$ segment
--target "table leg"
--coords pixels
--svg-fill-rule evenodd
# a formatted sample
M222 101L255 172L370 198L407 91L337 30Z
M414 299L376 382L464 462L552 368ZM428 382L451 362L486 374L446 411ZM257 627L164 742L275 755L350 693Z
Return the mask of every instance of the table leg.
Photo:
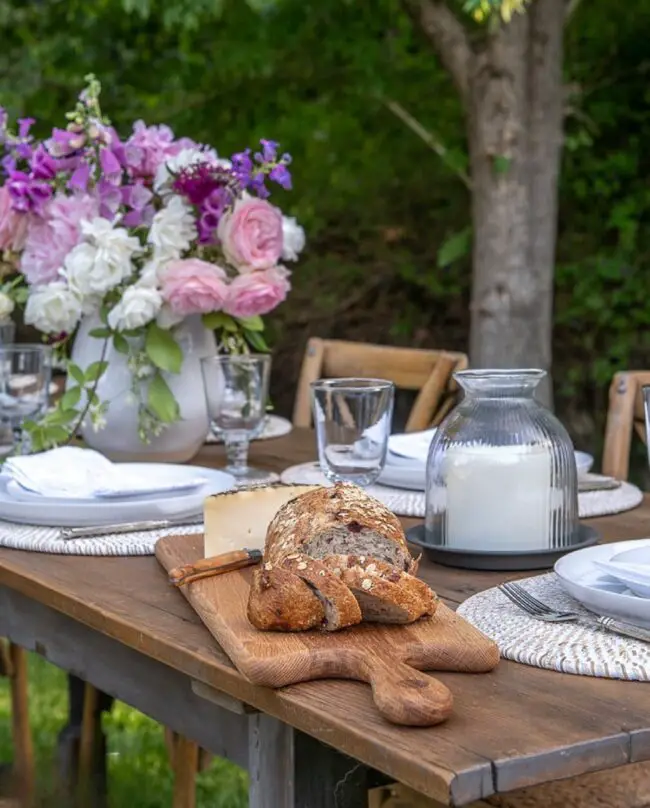
M74 794L79 780L79 767L84 703L86 691L85 682L74 675L68 675L69 708L69 722L61 731L58 738L58 751L59 776L62 785L70 795ZM90 763L88 781L88 808L105 808L107 804L106 739L101 728L101 713L110 710L114 701L112 697L100 692L94 707L94 729L95 737L93 747L94 751L93 759ZM90 729L86 725L86 735Z
M364 764L346 756L310 737L267 715L260 714L249 717L249 808L366 808L370 772Z

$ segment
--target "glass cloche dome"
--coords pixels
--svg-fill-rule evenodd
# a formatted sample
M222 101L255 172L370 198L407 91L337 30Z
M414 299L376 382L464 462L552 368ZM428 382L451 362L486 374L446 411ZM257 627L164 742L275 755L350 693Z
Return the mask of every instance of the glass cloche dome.
M560 421L534 397L536 388L546 374L542 369L520 370L466 370L453 375L464 392L463 399L438 428L430 446L427 465L425 539L427 545L452 550L485 553L526 553L567 548L577 541L578 524L577 471L572 441Z

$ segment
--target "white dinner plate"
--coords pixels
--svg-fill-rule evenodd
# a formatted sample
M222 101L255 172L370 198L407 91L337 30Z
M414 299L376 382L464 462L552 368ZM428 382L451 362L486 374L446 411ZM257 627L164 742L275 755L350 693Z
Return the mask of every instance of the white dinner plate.
M105 500L101 499L80 500L49 498L21 490L21 497L13 496L8 490L8 480L0 477L0 519L18 523L61 527L90 526L171 518L180 519L196 515L201 512L205 498L211 494L223 492L234 487L235 481L232 476L222 471L194 466L176 466L190 477L202 476L206 479L205 483L188 491ZM161 464L123 464L134 470L138 468L144 472L153 466L157 467Z
M625 584L604 572L595 562L610 562L613 556L625 551L645 546L650 547L650 539L643 539L599 545L574 552L560 558L556 563L554 569L564 590L588 609L596 614L622 619L645 628L650 628L650 599L639 597L632 593Z

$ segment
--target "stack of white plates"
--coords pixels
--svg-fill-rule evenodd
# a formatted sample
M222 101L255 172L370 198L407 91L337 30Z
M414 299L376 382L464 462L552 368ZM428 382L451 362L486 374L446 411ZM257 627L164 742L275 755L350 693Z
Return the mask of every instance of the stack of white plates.
M391 435L388 440L388 449L385 467L377 482L386 486L424 492L426 485L426 466L429 446L437 430L432 429L424 431L411 433ZM585 475L590 471L593 464L593 457L583 452L575 452L577 469L579 478Z
M565 556L556 562L555 571L564 590L589 610L597 614L621 619L646 628L650 628L650 538L602 545L580 550Z
M126 481L123 488L112 486L103 491L99 486L93 490L83 490L84 486L80 486L77 494L72 486L68 491L64 486L44 489L5 470L0 477L0 519L23 524L63 527L84 527L163 519L183 520L201 515L205 498L211 494L223 492L234 487L235 481L231 475L214 469L193 466L147 463L112 464L116 474L114 479ZM65 478L65 465L61 470L61 479Z

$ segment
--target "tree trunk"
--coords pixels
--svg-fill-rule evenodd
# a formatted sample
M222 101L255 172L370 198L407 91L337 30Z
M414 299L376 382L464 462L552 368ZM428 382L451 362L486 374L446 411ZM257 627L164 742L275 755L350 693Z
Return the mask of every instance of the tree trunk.
M562 41L565 0L534 0L526 14L518 14L508 23L489 35L484 48L474 57L468 85L468 121L473 197L472 210L474 237L470 349L471 363L476 367L538 367L551 371L552 306L557 218L557 191L562 142L563 93L562 78ZM550 403L550 382L541 396Z

